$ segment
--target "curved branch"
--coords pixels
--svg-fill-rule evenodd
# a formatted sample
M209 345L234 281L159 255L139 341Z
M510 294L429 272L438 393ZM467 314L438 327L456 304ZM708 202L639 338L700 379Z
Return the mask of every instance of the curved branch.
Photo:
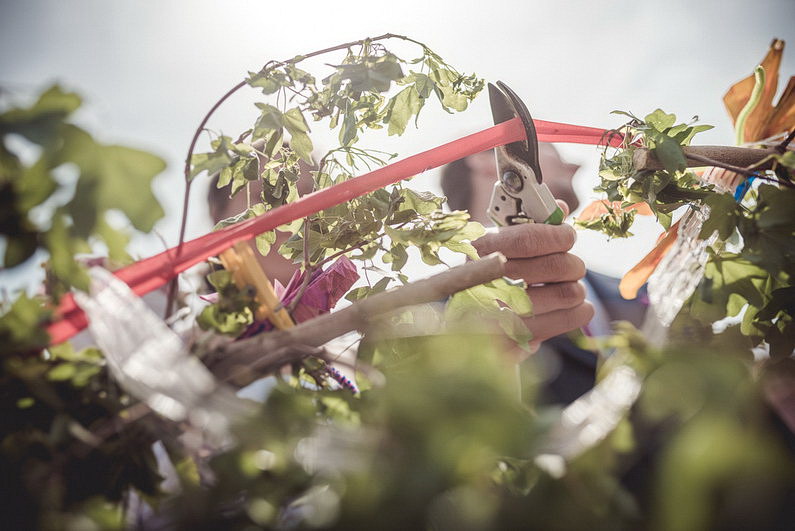
M178 243L175 256L179 257L183 247L186 228L191 184L190 171L191 161L198 138L212 115L228 98L240 89L247 85L247 80L243 80L226 92L210 109L206 114L195 131L188 150L184 168L185 190L183 197L183 204ZM396 38L421 45L425 50L425 45L407 37L399 34L386 33L377 37L362 39L330 47L290 59L282 61L269 61L259 72L279 67L292 62L296 63L312 57L348 48L363 43ZM171 314L179 280L176 277L170 282L165 313L165 318Z

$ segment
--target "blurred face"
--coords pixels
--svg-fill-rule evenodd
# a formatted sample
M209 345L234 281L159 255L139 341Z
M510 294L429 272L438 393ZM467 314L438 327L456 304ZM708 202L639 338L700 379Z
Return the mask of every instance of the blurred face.
M540 164L543 174L543 181L548 187L555 198L563 200L568 204L572 212L577 209L579 202L572 185L574 176L579 168L579 165L566 162L561 159L556 149L550 144L539 144L539 154Z

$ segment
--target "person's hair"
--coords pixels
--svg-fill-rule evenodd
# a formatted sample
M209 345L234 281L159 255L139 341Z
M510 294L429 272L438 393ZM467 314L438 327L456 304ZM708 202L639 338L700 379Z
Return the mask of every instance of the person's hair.
M215 175L210 181L207 192L207 202L209 210L209 213L213 223L217 223L221 218L220 214L229 200L229 187L218 188L217 186L219 178L219 175Z
M456 210L468 210L470 206L472 198L472 172L466 159L460 159L444 166L441 173L441 186L444 194L451 209Z

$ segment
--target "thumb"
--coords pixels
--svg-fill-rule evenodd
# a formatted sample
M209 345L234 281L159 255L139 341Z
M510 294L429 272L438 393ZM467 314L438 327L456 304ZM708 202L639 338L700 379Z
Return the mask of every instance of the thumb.
M556 202L561 209L563 210L564 214L564 218L568 217L570 213L570 209L568 205L565 201L556 198Z

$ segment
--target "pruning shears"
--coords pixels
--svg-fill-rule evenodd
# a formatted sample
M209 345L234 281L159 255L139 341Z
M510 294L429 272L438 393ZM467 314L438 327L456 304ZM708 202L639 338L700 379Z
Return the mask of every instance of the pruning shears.
M495 150L498 179L494 186L487 213L497 226L512 225L522 223L534 223L561 224L564 218L564 214L547 187L543 182L539 159L538 139L534 122L526 106L516 94L503 82L497 80L496 85L488 83L489 95L494 124L498 124L520 117L526 133L526 139L499 146Z

